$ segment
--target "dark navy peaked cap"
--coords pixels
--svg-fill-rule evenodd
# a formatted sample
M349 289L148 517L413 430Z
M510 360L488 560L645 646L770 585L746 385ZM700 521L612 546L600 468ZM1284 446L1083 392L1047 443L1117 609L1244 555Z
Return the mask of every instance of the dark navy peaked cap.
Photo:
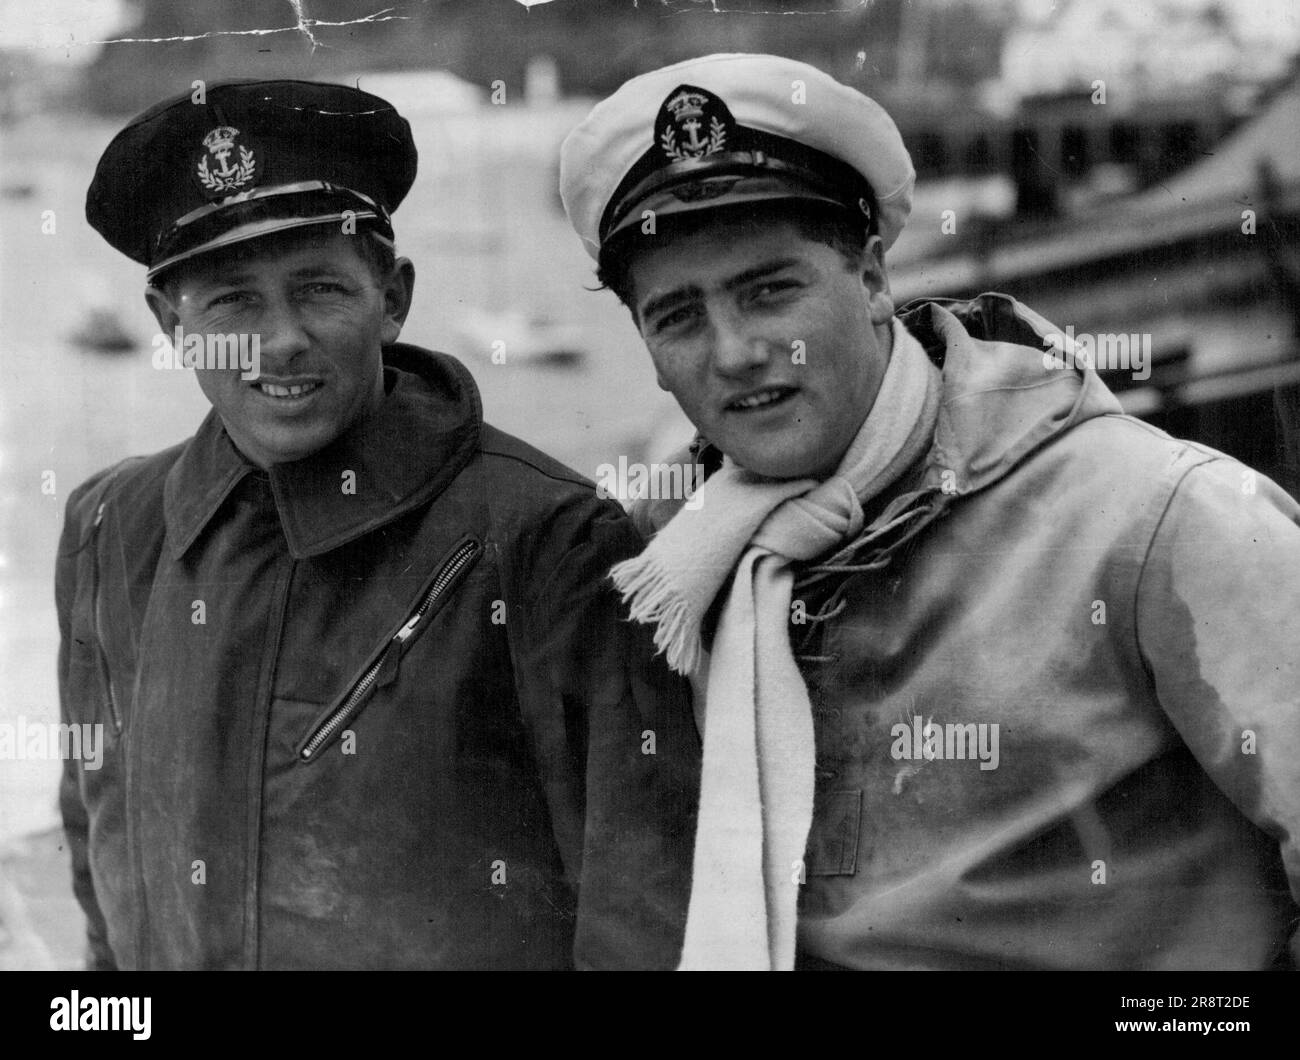
M417 154L408 124L386 100L349 86L296 80L242 80L210 83L195 103L196 94L186 93L160 103L130 122L109 144L99 162L85 202L88 222L115 248L149 268L149 280L179 262L245 240L299 226L351 220L364 222L389 241L393 238L390 216L411 188L416 172Z

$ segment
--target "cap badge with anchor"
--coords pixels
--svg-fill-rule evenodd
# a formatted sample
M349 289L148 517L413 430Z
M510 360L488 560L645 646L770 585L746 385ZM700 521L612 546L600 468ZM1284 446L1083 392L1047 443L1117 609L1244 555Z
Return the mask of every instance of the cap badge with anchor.
M213 129L203 137L202 144L206 151L201 154L195 170L202 189L209 198L218 198L240 190L253 181L257 164L253 150L244 143L236 144L236 138L240 136L239 130L231 126L220 126ZM231 155L238 148L237 161L231 161ZM215 161L215 169L210 165L210 161Z
M729 129L734 129L735 122L722 101L705 90L683 85L664 102L657 120L655 132L657 141L669 160L678 161L701 158L724 150ZM701 132L707 117L707 133L701 137Z

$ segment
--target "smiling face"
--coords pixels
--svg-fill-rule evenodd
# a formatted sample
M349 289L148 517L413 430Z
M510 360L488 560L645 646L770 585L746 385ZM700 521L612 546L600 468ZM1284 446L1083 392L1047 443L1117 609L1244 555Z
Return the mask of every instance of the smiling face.
M734 219L720 219L665 243L638 251L628 270L630 305L653 360L660 386L671 392L698 430L736 463L756 473L776 478L825 477L837 466L873 404L888 361L893 307L883 269L879 236L872 236L860 262L851 264L838 249L806 237L791 220L758 226Z
M362 235L345 235L331 227L313 227L250 241L225 252L195 259L161 290L151 287L145 295L161 327L170 337L178 325L187 334L257 336L261 376L243 380L238 367L197 369L199 385L220 416L232 440L244 455L261 467L301 459L328 445L383 400L381 346L396 341L410 304L413 267L402 258L389 276L380 278L357 246Z

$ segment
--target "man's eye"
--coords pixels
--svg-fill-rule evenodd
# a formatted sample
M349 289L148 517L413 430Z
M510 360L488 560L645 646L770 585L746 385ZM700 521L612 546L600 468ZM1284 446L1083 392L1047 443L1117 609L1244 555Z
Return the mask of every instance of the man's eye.
M222 306L235 305L247 300L248 296L246 292L238 291L233 291L218 296L209 303L212 306Z
M317 281L305 285L302 290L305 294L312 295L334 295L346 293L346 288L341 284L330 281Z
M657 332L683 325L693 319L698 314L695 306L683 306L655 318L653 329Z
M754 289L754 296L761 300L778 298L796 288L796 282L791 280L777 280L765 282Z

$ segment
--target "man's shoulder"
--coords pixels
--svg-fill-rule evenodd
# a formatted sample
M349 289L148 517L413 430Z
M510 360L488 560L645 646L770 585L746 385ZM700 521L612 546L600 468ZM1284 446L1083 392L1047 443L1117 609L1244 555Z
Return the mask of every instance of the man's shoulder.
M622 558L640 551L642 541L625 509L616 501L602 496L593 481L516 437L485 423L479 443L487 502L500 531L527 541L537 552L529 564L542 562L542 555L554 555L554 549L584 548Z
M1219 518L1248 527L1261 518L1272 520L1279 514L1292 523L1300 526L1300 503L1278 482L1237 458L1199 442L1174 437L1152 425L1128 416L1113 416L1106 419L1126 422L1129 429L1124 433L1111 432L1112 443L1124 443L1115 454L1115 466L1126 457L1125 473L1150 479L1156 477L1165 484L1172 518Z
M1128 478L1149 479L1153 477L1172 482L1179 480L1191 469L1203 464L1221 462L1229 467L1240 463L1229 455L1198 442L1174 436L1152 424L1126 413L1106 413L1085 420L1055 438L1057 444L1079 450L1089 459Z
M1053 487L1068 492L1072 503L1085 510L1097 504L1113 518L1150 536L1159 525L1175 526L1185 519L1211 519L1248 528L1261 519L1268 523L1280 516L1300 526L1300 505L1281 485L1237 458L1196 441L1176 437L1151 424L1127 414L1108 414L1088 419L1058 436L1043 454Z
M512 486L542 497L574 496L584 494L596 497L595 483L588 478L519 438L484 422L480 439L480 450L491 473Z
M69 520L78 522L85 529L100 522L105 507L110 503L121 510L143 513L161 510L163 488L167 475L188 444L187 440L152 454L130 456L98 471L79 484L69 495L67 510Z

